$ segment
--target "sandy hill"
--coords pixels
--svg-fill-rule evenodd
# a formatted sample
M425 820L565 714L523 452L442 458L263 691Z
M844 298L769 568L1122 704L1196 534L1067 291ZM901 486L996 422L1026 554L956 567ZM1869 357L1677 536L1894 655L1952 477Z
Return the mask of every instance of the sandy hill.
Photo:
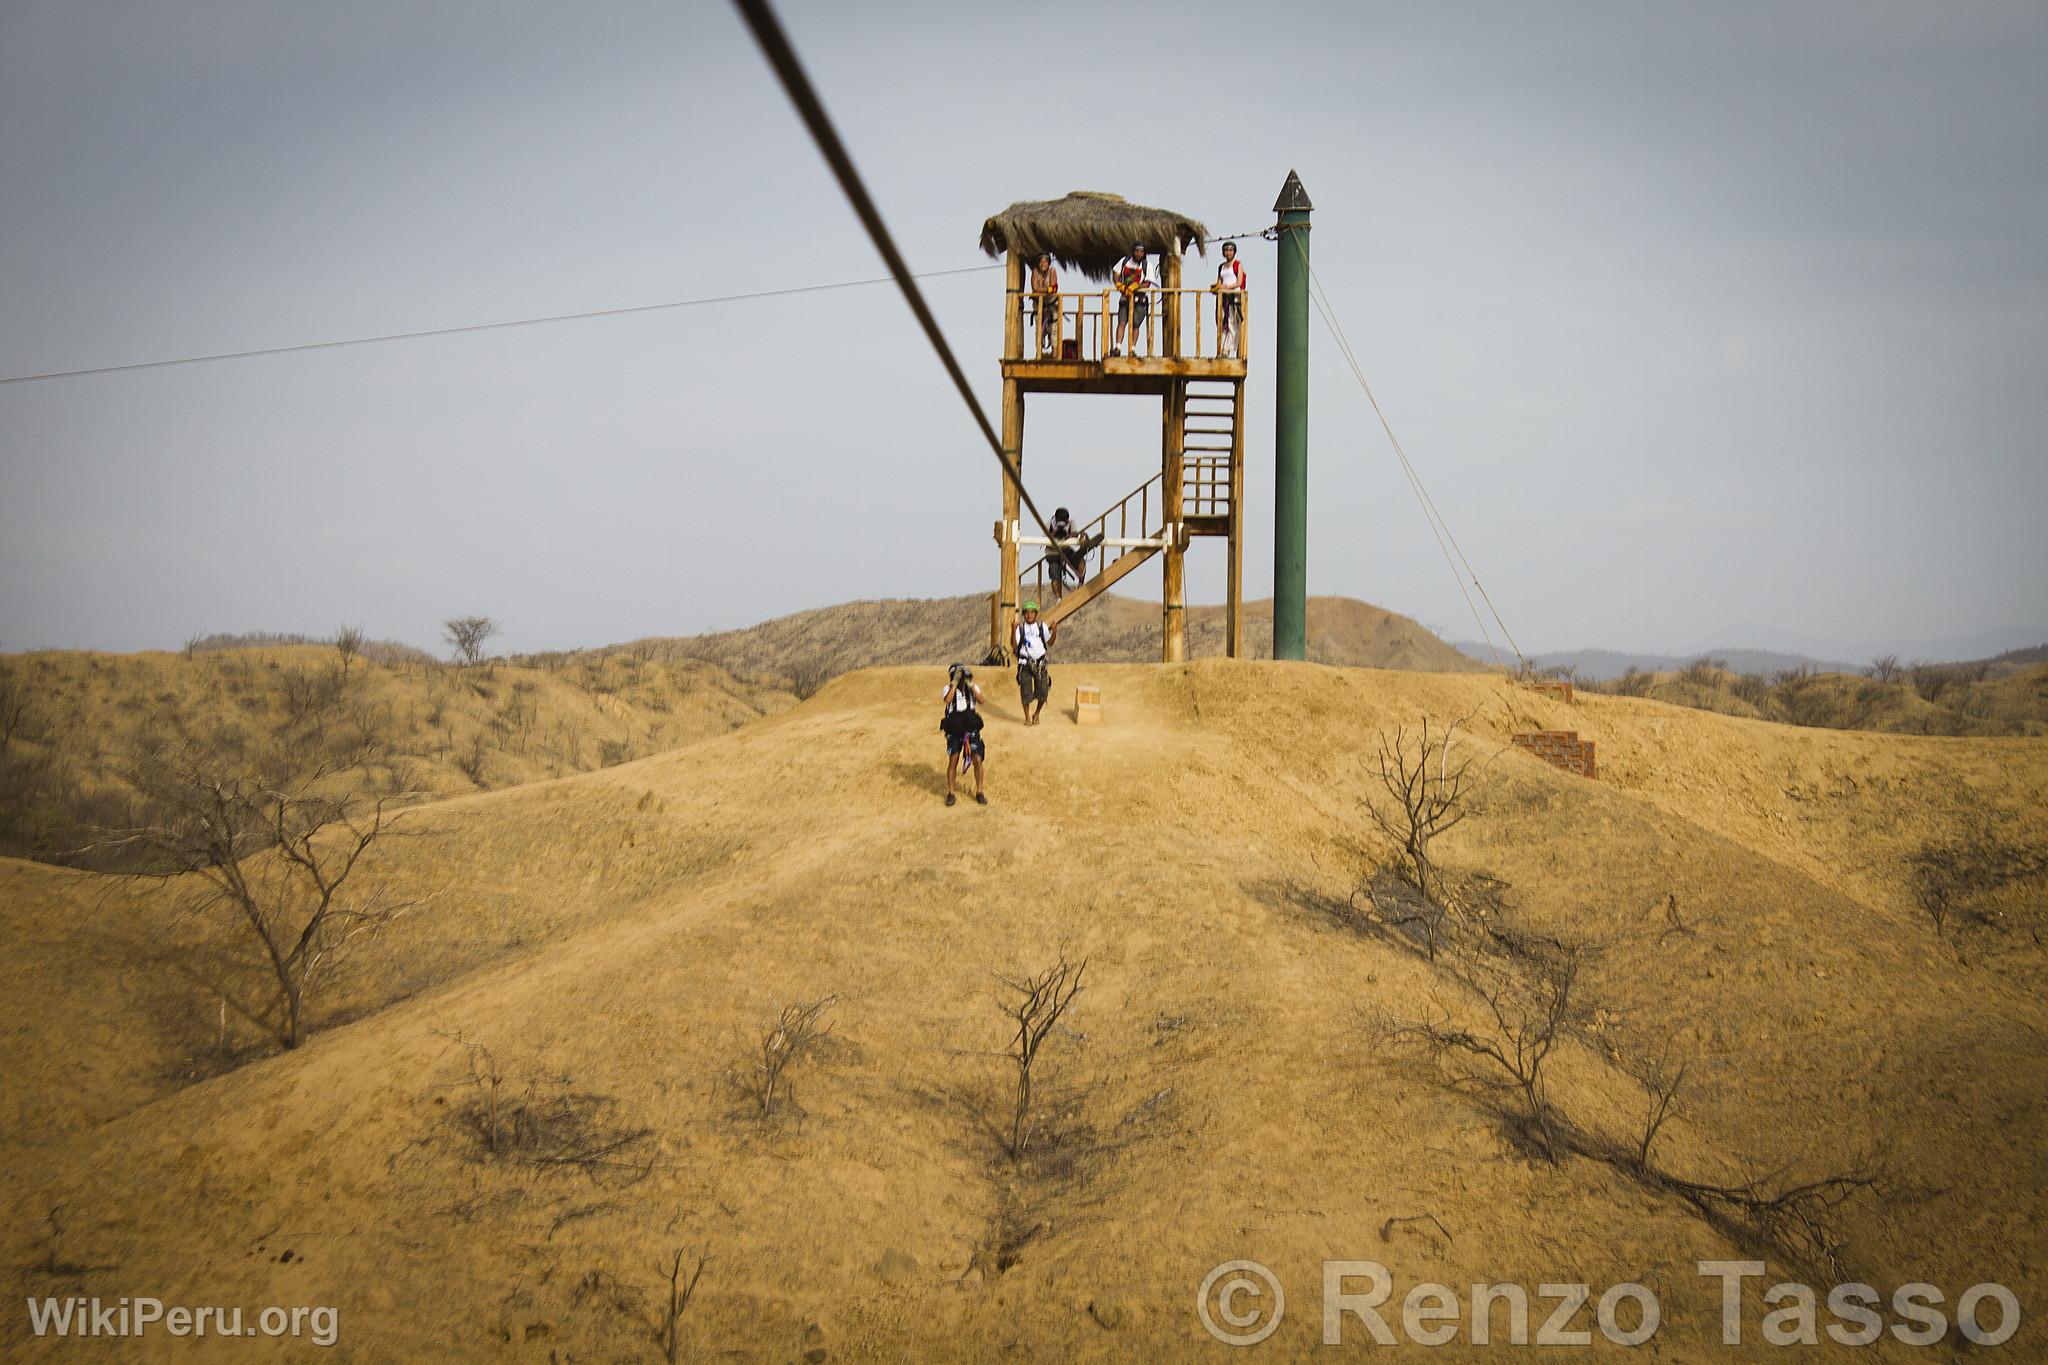
M652 652L657 657L706 658L741 675L799 680L804 692L834 675L869 666L977 661L986 650L988 607L985 595L932 599L861 601L781 617L746 629L688 637L642 640L623 648ZM1308 598L1308 651L1311 661L1344 666L1460 671L1484 668L1408 618L1343 596ZM1107 593L1063 626L1055 662L1142 663L1159 659L1159 604ZM1211 606L1188 608L1187 635L1190 658L1215 657L1223 654L1224 608ZM1272 603L1263 599L1245 603L1244 639L1253 658L1270 656Z
M727 731L795 702L781 687L741 681L713 663L690 659L651 660L624 650L552 657L532 667L499 662L466 669L394 655L392 663L358 657L344 672L332 647L291 645L115 655L56 650L0 657L0 853L55 859L139 818L121 773L141 748L192 737L213 750L251 751L316 732L333 748L368 747L377 755L361 774L364 784L440 797L508 786L619 763Z
M2048 1353L2048 1173L2042 881L2048 740L1919 738L1792 728L1610 696L1565 705L1495 678L1206 660L1185 666L1095 665L1108 723L1022 728L1002 688L990 694L991 806L944 808L930 669L864 670L761 722L620 767L422 806L364 869L375 888L433 900L349 960L303 1048L207 1076L217 1008L194 965L205 922L172 918L178 888L0 861L0 1067L12 1294L151 1294L173 1304L334 1305L342 1359L658 1360L672 1255L709 1258L680 1322L681 1359L1235 1359L1196 1323L1196 1286L1221 1261L1256 1259L1286 1285L1289 1307L1265 1354L1319 1360L1321 1260L1381 1260L1396 1284L1493 1282L1546 1283L1650 1283L1661 1297L1660 1359L1782 1358L1757 1338L1762 1283L1750 1280L1743 1348L1719 1349L1719 1289L1693 1263L1759 1253L1788 1278L1835 1283L1734 1218L1710 1223L1670 1189L1569 1150L1546 1161L1506 1095L1386 1034L1389 1019L1488 1029L1477 989L1568 942L1592 944L1549 1066L1548 1095L1585 1131L1628 1141L1647 1100L1624 1064L1667 1048L1692 1068L1655 1151L1660 1169L1709 1182L1855 1171L1881 1142L1897 1184L1831 1212L1846 1270L1875 1284L2004 1282L2030 1311L2010 1358ZM1427 718L1484 770L1466 819L1437 846L1446 873L1500 934L1496 967L1360 920L1349 894L1390 852L1363 816L1372 735ZM1063 953L1088 967L1071 1014L1045 1041L1026 1160L1003 1156L1007 976L1044 967ZM792 1068L793 1103L764 1123L747 1096L759 1040L786 1004L831 995L831 1034ZM1506 745L1514 732L1568 727L1598 741L1601 780L1572 777ZM0 1348L15 1359L66 1353L1 1316ZM500 1076L503 1146L487 1151L479 1074ZM1937 874L1955 912L1937 936L1921 897ZM1424 1359L1499 1359L1465 1334ZM196 1351L249 1359L249 1342Z

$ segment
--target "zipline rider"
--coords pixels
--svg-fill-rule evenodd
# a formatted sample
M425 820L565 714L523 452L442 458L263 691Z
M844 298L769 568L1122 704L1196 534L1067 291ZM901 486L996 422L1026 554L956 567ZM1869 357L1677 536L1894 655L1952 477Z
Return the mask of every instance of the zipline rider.
M1023 620L1014 629L1013 644L1025 723L1034 726L1050 693L1050 678L1046 652L1056 642L1057 626L1040 623L1038 603L1033 599L1023 605Z

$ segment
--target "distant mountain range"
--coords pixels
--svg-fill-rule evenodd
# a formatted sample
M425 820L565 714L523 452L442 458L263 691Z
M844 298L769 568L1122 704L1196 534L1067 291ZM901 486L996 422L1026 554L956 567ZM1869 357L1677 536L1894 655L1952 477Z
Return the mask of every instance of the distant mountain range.
M1769 674L1802 667L1814 672L1859 673L1866 664L1793 652L1748 648L1713 648L1682 654L1587 649L1545 652L1529 656L1536 669L1572 668L1577 678L1590 682L1622 677L1631 668L1646 672L1679 670L1701 657L1711 658L1735 673ZM2038 645L1997 654L1993 662L2015 666L2048 662L2048 645ZM1494 655L1484 643L1452 640L1452 646L1474 659L1489 662Z

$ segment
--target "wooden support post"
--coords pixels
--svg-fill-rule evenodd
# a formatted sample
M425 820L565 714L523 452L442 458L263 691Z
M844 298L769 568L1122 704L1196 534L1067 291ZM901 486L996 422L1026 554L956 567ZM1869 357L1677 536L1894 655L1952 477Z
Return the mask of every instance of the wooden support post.
M1230 496L1228 534L1226 653L1231 658L1242 657L1242 596L1244 469L1243 440L1244 417L1243 404L1243 380L1233 383L1232 447L1229 480ZM1240 337L1243 333L1243 324L1240 320Z
M1186 381L1175 381L1163 401L1163 461L1162 498L1164 529L1167 541L1164 556L1162 604L1162 660L1168 663L1182 662L1186 656L1185 634L1184 557L1187 540L1183 532L1183 453L1182 446L1186 400Z
M1007 660L1019 610L1019 552L1015 537L1019 529L1021 502L1018 491L1001 472L1003 520L998 528L999 558L999 582L991 624L990 656ZM1006 305L1003 354L1006 359L1021 359L1023 342L1022 292L1025 282L1022 254L1012 250L1006 258ZM1002 386L1001 439L1004 448L1022 475L1023 393L1018 381L1006 378Z
M1179 241L1169 241L1162 250L1161 279L1163 292L1164 331L1162 355L1171 358L1181 358L1181 297L1179 292L1181 281L1181 257Z

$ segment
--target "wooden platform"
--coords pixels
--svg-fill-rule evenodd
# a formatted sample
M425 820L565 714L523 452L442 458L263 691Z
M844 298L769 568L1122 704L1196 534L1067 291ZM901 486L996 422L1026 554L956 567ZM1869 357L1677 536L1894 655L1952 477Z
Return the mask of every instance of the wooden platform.
M1245 360L1139 358L1121 357L1098 362L1031 359L1006 359L1001 363L1004 380L1015 380L1025 392L1078 392L1155 394L1164 393L1174 381L1194 378L1243 379L1247 373Z

